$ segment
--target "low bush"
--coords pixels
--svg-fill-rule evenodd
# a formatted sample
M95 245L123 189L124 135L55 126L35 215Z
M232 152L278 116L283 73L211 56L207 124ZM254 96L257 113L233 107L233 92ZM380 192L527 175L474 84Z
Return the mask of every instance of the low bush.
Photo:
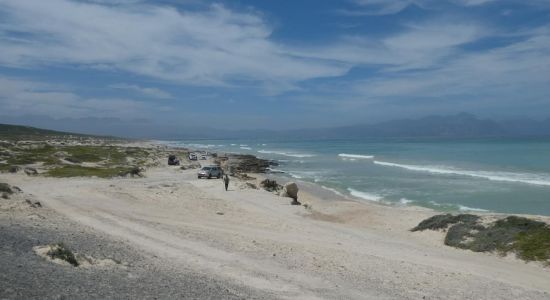
M421 231L429 229L430 230L435 230L446 229L449 225L459 223L459 222L466 223L474 223L478 221L479 217L475 215L467 214L454 215L450 214L445 214L441 215L436 215L424 220L410 231Z
M265 179L259 184L266 190L272 192L278 191L282 189L282 186L275 181L276 180Z
M69 165L51 169L47 171L46 175L53 177L90 177L94 176L102 178L111 178L119 176L125 176L133 172L134 168L130 167L114 167L110 168L90 167L85 167L77 165Z
M444 241L445 245L463 249L468 249L477 252L498 252L501 256L513 251L521 259L528 261L541 261L550 264L550 226L543 222L538 221L523 217L511 216L500 219L486 226L484 226L478 223L479 217L471 215L463 215L453 216L449 214L434 216L423 221L411 231L430 229L433 230L446 229L448 225L453 224L447 231Z
M60 259L65 261L76 267L80 265L79 264L75 256L72 251L66 248L63 243L58 243L58 244L51 246L51 248L47 253L47 255L53 259Z

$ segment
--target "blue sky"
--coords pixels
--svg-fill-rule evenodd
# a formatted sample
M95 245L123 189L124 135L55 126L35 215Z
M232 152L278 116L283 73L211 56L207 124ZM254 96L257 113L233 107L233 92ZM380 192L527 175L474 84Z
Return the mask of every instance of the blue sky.
M102 0L0 0L0 116L25 119L30 115L57 119L74 118L111 118L177 126L198 126L204 124L220 128L269 128L322 127L375 122L400 118L413 118L433 114L452 114L464 111L483 117L501 119L521 117L550 118L550 0L396 0L286 1Z

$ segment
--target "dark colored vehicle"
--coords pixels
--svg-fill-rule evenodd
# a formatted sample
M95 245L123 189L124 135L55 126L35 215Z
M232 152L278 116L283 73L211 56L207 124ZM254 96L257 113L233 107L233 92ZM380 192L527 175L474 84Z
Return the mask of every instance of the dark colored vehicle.
M168 165L180 165L180 162L175 155L169 155L168 160Z
M218 166L204 166L198 173L198 177L199 179L204 177L207 178L213 178L211 177L221 178L222 174L222 171L220 167Z

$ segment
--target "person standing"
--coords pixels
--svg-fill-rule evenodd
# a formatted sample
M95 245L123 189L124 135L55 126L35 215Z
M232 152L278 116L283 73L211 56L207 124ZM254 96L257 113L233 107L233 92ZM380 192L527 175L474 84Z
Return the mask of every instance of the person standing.
M223 179L225 187L226 192L228 189L229 182L229 178L227 174L225 174Z

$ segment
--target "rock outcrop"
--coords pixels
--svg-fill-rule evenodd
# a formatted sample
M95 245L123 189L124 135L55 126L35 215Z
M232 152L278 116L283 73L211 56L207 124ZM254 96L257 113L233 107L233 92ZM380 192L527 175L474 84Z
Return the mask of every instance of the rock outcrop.
M297 201L298 197L298 193L299 189L296 183L292 182L288 182L290 183L285 184L281 195L285 197L289 197L292 198L293 201L290 203L293 205L300 205L300 202Z
M278 164L272 161L258 158L253 155L235 154L229 154L227 157L219 158L219 162L223 169L227 170L231 173L266 173L266 172L270 166L275 166Z

